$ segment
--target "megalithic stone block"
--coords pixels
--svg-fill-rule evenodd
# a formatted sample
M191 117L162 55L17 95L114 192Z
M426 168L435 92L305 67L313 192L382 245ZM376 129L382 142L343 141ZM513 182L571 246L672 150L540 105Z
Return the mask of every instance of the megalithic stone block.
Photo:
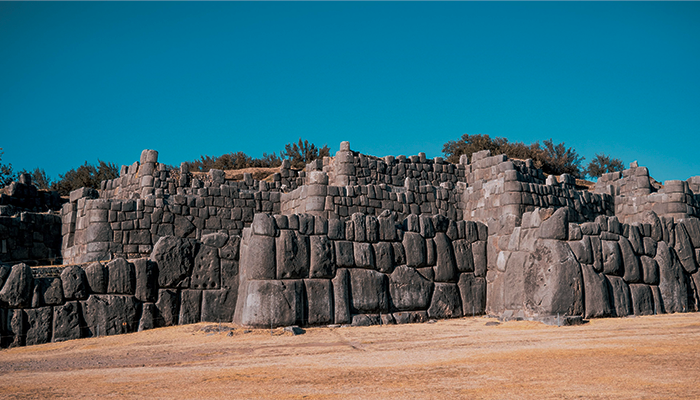
M429 307L434 284L419 274L416 269L405 266L397 266L389 277L389 290L392 308L400 311L421 310L425 310Z
M156 243L149 258L158 265L158 280L159 286L163 288L172 288L180 286L189 276L192 270L194 262L194 248L192 244L189 240L170 236L163 236Z
M457 284L453 283L435 283L435 286L432 297L431 304L427 311L429 318L457 318L462 316L462 308L460 295Z
M237 301L237 287L235 288L216 290L207 290L203 291L202 302L202 313L201 317L202 321L211 322L230 322L233 318Z
M582 274L584 285L585 309L584 318L598 318L609 317L613 315L612 303L610 298L611 286L604 274L596 272L591 264L581 264Z
M688 311L688 293L684 275L683 267L681 265L672 249L663 241L658 243L655 260L659 267L659 287L665 311L669 313L684 312Z
M276 279L292 279L307 278L309 274L309 237L293 230L281 230L279 237L276 238L276 263L277 267L276 274ZM256 256L261 257L270 257L254 251L253 247L257 245L252 240L260 241L259 236L253 235L251 238L251 244L249 247L249 253L252 249ZM268 274L257 274L253 276L249 279L259 279L266 278ZM255 262L251 257L248 262Z
M472 273L462 273L459 278L458 287L462 306L463 316L470 316L481 315L485 313L486 298L486 282L485 278L476 276Z
M352 301L352 314L371 313L385 313L389 311L388 288L386 275L373 270L361 269L350 269L350 294Z
M347 269L338 269L335 278L332 279L334 298L334 316L336 324L347 324L352 321L350 309L349 278L349 274Z
M305 324L312 325L326 325L334 322L335 317L333 307L333 286L329 279L308 279L304 280L307 310L306 311Z
M240 325L264 328L302 324L303 308L303 302L302 295L304 283L300 280L252 280L247 282L245 304L241 304L240 319Z
M0 291L0 301L4 302L11 308L23 308L31 306L33 291L33 276L30 267L22 263L13 266L10 273L6 279L4 285Z

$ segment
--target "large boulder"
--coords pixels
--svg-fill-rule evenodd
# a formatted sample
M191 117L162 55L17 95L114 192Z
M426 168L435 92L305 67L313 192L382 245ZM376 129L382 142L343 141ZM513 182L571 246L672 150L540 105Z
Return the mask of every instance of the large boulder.
M68 300L76 300L86 299L88 295L88 284L85 272L81 267L73 265L66 268L62 271L61 275L64 297Z
M682 265L690 275L698 270L695 258L695 254L693 246L683 223L678 223L675 228L675 249Z
M615 276L607 276L611 286L612 301L614 316L619 317L624 317L633 313L630 292L628 284L621 277Z
M634 315L651 315L655 314L655 307L653 295L650 286L643 284L629 284L633 308Z
M337 269L336 276L332 279L334 299L334 318L336 324L346 324L352 321L350 309L349 279L349 273L347 269Z
M568 215L569 211L567 207L563 207L558 209L547 219L542 222L539 228L539 238L545 239L568 240Z
M51 341L53 310L51 306L25 310L27 318L27 328L25 345L31 345L47 343Z
M472 316L484 314L486 301L486 282L485 278L476 276L471 273L462 273L459 278L458 287L460 293L463 313L464 316Z
M52 341L56 342L80 338L81 336L83 323L80 304L77 300L76 301L68 302L63 305L53 307Z
M636 255L629 241L623 236L621 236L618 241L623 261L624 269L623 279L629 283L637 283L642 282L642 272L639 264L639 260Z
M419 310L423 310L427 309L430 303L433 287L433 283L423 277L413 268L405 266L400 266L395 268L389 278L389 289L392 307L400 311Z
M663 302L664 310L669 313L684 312L688 311L688 292L684 276L683 268L672 250L664 241L658 242L656 256L654 259L657 263L659 268L659 288Z
M82 302L84 316L87 329L87 335L92 337L136 332L138 329L141 311L140 304L133 295L90 295L87 301Z
M4 303L11 308L26 308L31 306L33 291L33 276L30 267L23 263L13 266L0 292L0 302Z
M427 265L426 251L426 246L424 238L419 233L413 232L405 232L403 239L403 246L406 250L405 254L406 258L406 265L410 267L423 267Z
M462 316L462 307L460 297L460 295L457 284L451 283L435 283L435 286L430 306L427 311L428 316L431 318L457 318Z
M135 293L136 283L136 276L134 267L135 266L123 258L116 258L108 263L106 266L108 271L108 287L107 292L111 294L127 294L132 295Z
M602 240L601 242L603 261L603 272L608 275L622 276L624 272L622 258L622 256L618 242L609 240Z
M179 312L180 300L178 291L173 289L159 289L158 300L155 305L157 310L156 325L159 327L177 325L179 320Z
M309 276L312 278L332 278L335 274L335 254L333 244L334 243L325 236L316 235L310 237L310 263Z
M242 298L243 304L238 305L234 319L236 323L246 326L265 328L302 324L303 308L303 282L299 280L251 280L246 283L245 293L248 294Z
M142 302L153 302L157 301L158 295L158 269L156 264L147 258L135 259L133 263L135 272L135 278L136 282L135 293L137 299Z
M582 315L584 310L583 283L580 264L565 241L547 239L540 239L535 242L535 251L531 253L529 261L526 265L525 282L525 292L528 299L528 303L532 305L535 311L540 314Z
M186 290L180 292L179 322L180 325L197 323L201 321L202 299L202 290Z
M308 279L304 281L306 296L307 311L306 316L306 324L311 325L326 325L334 322L333 299L333 286L329 279Z
M388 312L389 306L387 284L387 279L386 275L372 270L362 269L352 269L349 271L350 277L350 291L352 310L352 314L371 313L384 313Z
M612 303L610 297L610 285L605 275L601 273L596 272L592 266L587 264L581 264L582 274L584 285L585 309L584 318L596 318L609 317L613 315Z
M194 247L190 241L185 239L169 236L163 236L156 243L150 256L151 261L153 261L157 264L159 272L158 281L159 287L166 288L174 288L180 286L189 276L193 267Z
M281 230L279 235L276 239L276 258L277 262L276 279L292 279L307 278L309 275L309 237L294 230ZM249 246L249 251L253 250L252 247L256 245L252 242ZM256 238L261 238L261 236L253 235L251 239ZM262 277L258 278L249 277L252 279L262 279Z
M202 300L202 307L201 320L207 322L228 322L232 321L236 306L237 298L237 287L235 288L216 290L207 290L203 291Z
M191 276L190 284L190 288L195 289L216 289L220 287L221 277L220 262L218 249L216 247L205 245L201 245L194 259L194 265Z
M107 292L108 274L107 268L99 262L94 262L86 267L84 271L86 275L88 286L89 292L97 294L103 294Z

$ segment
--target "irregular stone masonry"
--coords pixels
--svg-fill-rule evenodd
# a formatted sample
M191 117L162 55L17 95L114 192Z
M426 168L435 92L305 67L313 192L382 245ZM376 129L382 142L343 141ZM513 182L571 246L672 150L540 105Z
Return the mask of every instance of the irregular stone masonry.
M0 216L0 262L25 262L35 265L49 265L61 263L61 240L60 215L22 212L13 216Z
M103 182L100 192L85 188L74 191L62 211L63 256L66 263L75 263L49 279L22 265L0 268L0 320L6 345L37 343L53 335L62 338L118 333L162 325L220 319L251 326L401 323L484 313L506 318L550 319L555 315L585 318L699 310L697 259L700 255L700 230L696 193L700 187L700 176L684 181L667 181L663 187L653 184L646 169L633 164L627 171L602 176L592 192L578 189L572 176L546 176L528 160L512 160L484 151L461 157L459 165L424 156L373 158L352 151L345 141L335 156L311 162L304 171L292 170L287 160L269 182L255 180L248 173L241 182L226 180L224 171L212 170L205 175L189 173L185 164L175 171L157 163L157 152L145 149L139 162L123 168L119 179ZM51 320L51 333L31 327L47 326ZM103 321L121 321L121 329Z

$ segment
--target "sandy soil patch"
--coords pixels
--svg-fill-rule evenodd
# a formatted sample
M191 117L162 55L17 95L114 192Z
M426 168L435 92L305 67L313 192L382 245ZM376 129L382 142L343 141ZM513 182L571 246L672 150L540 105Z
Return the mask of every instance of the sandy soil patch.
M139 333L10 349L0 351L0 397L12 399L37 398L228 398L323 399L327 398L388 399L422 398L431 399L489 399L518 398L535 399L700 398L700 313L631 318L594 320L582 326L554 327L532 322L512 322L486 327L487 318L467 318L423 324L345 328L312 328L297 336L264 330L249 331L229 325L200 324L158 329Z

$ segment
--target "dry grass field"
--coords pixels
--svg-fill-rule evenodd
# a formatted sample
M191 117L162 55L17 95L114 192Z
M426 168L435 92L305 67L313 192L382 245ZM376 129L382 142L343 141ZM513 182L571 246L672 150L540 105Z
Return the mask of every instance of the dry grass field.
M312 328L297 337L283 331L230 329L233 325L222 325L222 332L207 330L218 325L202 324L157 329L140 333L0 350L0 397L8 399L43 398L154 398L168 399L225 398L324 399L328 398L391 399L425 398L430 399L506 399L515 398L538 399L700 398L700 313L617 319L593 320L582 326L554 327L532 322L510 322L487 327L488 318L466 318L427 324L342 328Z

